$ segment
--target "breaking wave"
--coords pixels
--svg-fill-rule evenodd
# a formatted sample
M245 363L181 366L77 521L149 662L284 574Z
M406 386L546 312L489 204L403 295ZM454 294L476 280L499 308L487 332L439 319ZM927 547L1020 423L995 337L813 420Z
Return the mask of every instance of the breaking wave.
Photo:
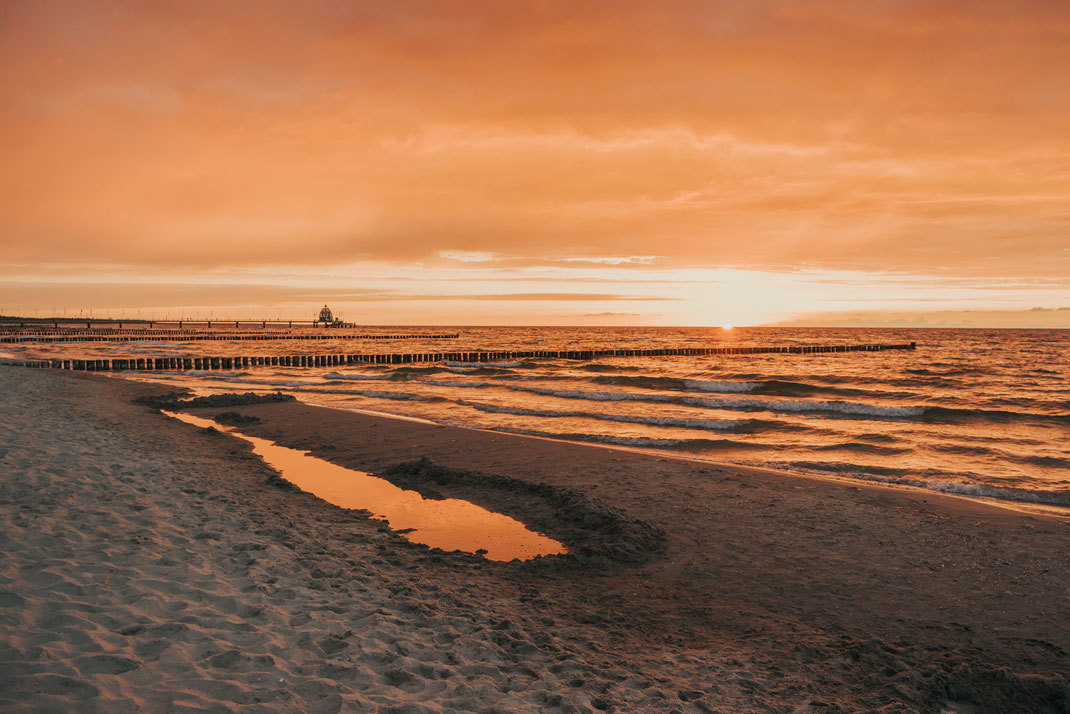
M702 452L716 450L749 450L770 448L766 445L761 446L750 443L724 439L667 439L647 437L630 437L605 434L595 434L571 432L558 432L501 427L494 430L508 433L554 439L668 450Z
M955 474L932 470L913 471L909 469L903 469L845 464L831 464L802 461L765 464L770 467L816 474L832 474L840 477L919 488L950 494L1070 507L1070 490L1060 491L1028 489L974 482L982 477L976 474ZM972 482L961 480L968 477Z
M669 417L619 415L589 412L544 410L486 404L462 400L458 400L457 404L488 413L508 414L549 418L584 418L616 422L701 430L734 431L753 430L759 420L720 420L692 419Z
M323 378L327 380L342 380L365 381L386 381L390 379L390 375L382 374L350 373L328 372Z
M713 399L661 394L650 394L623 392L595 392L509 385L507 389L570 399L598 401L640 401L660 403L674 403L712 409L787 412L829 412L858 417L894 418L922 416L927 407L915 406L888 406L839 401L793 400L779 400L756 397L737 399Z
M516 361L480 362L446 361L443 363L448 367L459 367L463 368L468 367L477 368L484 367L517 368L523 366L524 362Z

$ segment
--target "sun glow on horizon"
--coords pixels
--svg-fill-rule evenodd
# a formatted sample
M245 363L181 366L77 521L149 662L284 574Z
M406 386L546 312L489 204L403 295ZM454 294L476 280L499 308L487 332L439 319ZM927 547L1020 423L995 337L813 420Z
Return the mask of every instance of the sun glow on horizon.
M728 330L783 322L1058 327L1070 325L1070 259L1065 168L1054 157L1070 154L1064 67L1070 66L1070 2L973 3L967 17L937 3L776 2L650 3L540 3L538 13L519 3L391 3L389 13L372 3L308 0L304 3L108 2L104 12L95 3L61 2L0 4L0 71L0 129L6 154L0 165L0 315L124 314L298 318L328 302L352 322L388 325L676 325Z

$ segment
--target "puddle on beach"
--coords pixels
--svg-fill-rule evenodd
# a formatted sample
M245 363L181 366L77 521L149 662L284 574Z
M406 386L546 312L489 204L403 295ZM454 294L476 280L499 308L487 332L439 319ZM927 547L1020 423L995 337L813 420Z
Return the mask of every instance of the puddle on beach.
M458 499L433 500L424 498L417 492L403 489L384 479L330 463L301 451L280 446L268 440L250 436L211 420L182 413L163 411L166 415L202 428L211 427L252 443L255 453L285 478L301 489L340 507L366 510L388 522L389 526L411 541L446 550L459 550L472 553L485 548L485 558L503 561L566 553L566 549L561 543L532 531L513 518L489 511L470 502Z

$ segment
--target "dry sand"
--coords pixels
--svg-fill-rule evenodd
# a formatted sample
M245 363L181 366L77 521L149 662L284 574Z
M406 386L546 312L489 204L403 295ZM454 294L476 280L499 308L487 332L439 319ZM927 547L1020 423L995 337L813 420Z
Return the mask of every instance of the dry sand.
M202 416L231 410L260 419L241 430L446 497L459 495L518 517L565 541L574 555L523 564L502 564L414 545L365 516L283 488L243 441L190 427L130 400L161 388L95 376L0 367L0 709L7 711L818 711L1069 711L1070 707L1070 526L1065 519L1021 513L934 494L831 482L751 469L711 466L605 449L394 420L291 403L190 410ZM395 466L426 456L439 466Z

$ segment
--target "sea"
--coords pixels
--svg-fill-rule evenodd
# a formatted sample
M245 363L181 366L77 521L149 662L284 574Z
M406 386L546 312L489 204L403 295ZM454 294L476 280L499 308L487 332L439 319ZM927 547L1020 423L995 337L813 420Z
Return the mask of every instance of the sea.
M2 344L0 355L24 359L233 356L464 351L572 350L917 343L915 351L595 358L591 360L552 359L317 367L260 367L226 371L116 372L108 375L188 388L197 394L285 391L310 404L428 420L436 423L638 450L665 456L765 467L822 476L893 484L990 499L1070 507L1070 330L613 327L399 327L359 329L360 334L460 334L456 339L371 340L364 338L240 341L153 341ZM346 335L320 328L317 334Z

